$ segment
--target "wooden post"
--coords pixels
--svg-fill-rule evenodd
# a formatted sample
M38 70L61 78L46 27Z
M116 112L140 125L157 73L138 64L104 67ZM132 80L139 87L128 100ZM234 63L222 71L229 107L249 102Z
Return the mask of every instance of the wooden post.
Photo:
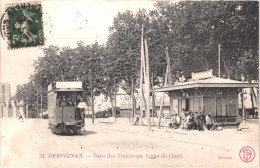
M245 120L246 120L245 110L244 105L244 96L243 89L241 90L241 94L242 108L242 119Z
M149 72L149 61L148 48L147 41L145 38L145 47L146 63L146 80L145 84L146 88L147 102L146 101L147 107L147 127L150 132L151 130L151 123L150 108L150 87Z
M173 98L172 93L169 94L170 98L170 117L172 113L173 115Z

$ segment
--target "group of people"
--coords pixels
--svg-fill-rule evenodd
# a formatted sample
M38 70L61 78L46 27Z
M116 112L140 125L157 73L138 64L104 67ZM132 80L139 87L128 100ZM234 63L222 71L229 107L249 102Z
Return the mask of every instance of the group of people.
M73 102L71 98L72 97L67 97L64 95L62 96L60 96L57 100L57 105L60 106L76 106L74 105L78 103Z
M182 129L189 130L195 130L204 131L204 123L206 124L206 128L209 130L214 130L218 128L219 127L218 124L211 113L210 113L204 117L205 116L201 113L200 112L184 111L182 115L183 116L180 116L176 113L172 114L169 122L166 123L166 126L168 126L171 128L177 129L181 127Z

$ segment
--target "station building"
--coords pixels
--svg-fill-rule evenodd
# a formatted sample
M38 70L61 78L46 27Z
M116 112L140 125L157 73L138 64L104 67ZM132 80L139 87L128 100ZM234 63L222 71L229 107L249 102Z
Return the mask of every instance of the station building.
M241 89L246 88L254 88L258 87L258 83L251 83L243 82L235 80L221 78L213 76L212 70L203 72L192 73L192 77L189 81L175 84L174 85L155 89L154 92L168 92L170 99L170 113L178 113L181 117L182 111L187 110L195 112L203 112L204 116L210 113L215 116L217 122L227 125L228 124L235 124L239 122L239 101L238 96Z

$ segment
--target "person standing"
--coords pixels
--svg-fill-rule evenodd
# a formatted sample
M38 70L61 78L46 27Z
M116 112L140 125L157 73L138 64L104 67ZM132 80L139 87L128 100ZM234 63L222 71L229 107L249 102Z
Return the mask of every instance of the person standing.
M23 114L23 107L21 105L19 109L20 115L18 119L19 121L21 118L24 123Z
M83 100L83 98L80 98L80 101L77 107L77 109L78 107L81 115L81 118L83 127L84 129L85 123L85 110L87 109L87 105L86 104Z

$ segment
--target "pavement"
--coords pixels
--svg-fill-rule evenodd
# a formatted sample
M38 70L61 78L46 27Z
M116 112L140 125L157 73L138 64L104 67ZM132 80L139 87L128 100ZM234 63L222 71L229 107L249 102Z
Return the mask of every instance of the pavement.
M203 132L195 130L189 131L178 129L173 129L161 127L157 129L156 124L152 124L151 131L148 131L147 126L134 125L126 118L115 118L96 119L94 124L91 123L91 119L86 119L86 132L81 132L75 135L57 135L52 133L48 127L48 120L40 119L25 119L24 123L13 118L1 118L1 167L251 167L259 167L259 124L258 120L248 120L245 124L246 129L238 132L236 127L224 127L224 131L210 131L206 130ZM251 146L249 156L246 150L241 149L246 146Z

